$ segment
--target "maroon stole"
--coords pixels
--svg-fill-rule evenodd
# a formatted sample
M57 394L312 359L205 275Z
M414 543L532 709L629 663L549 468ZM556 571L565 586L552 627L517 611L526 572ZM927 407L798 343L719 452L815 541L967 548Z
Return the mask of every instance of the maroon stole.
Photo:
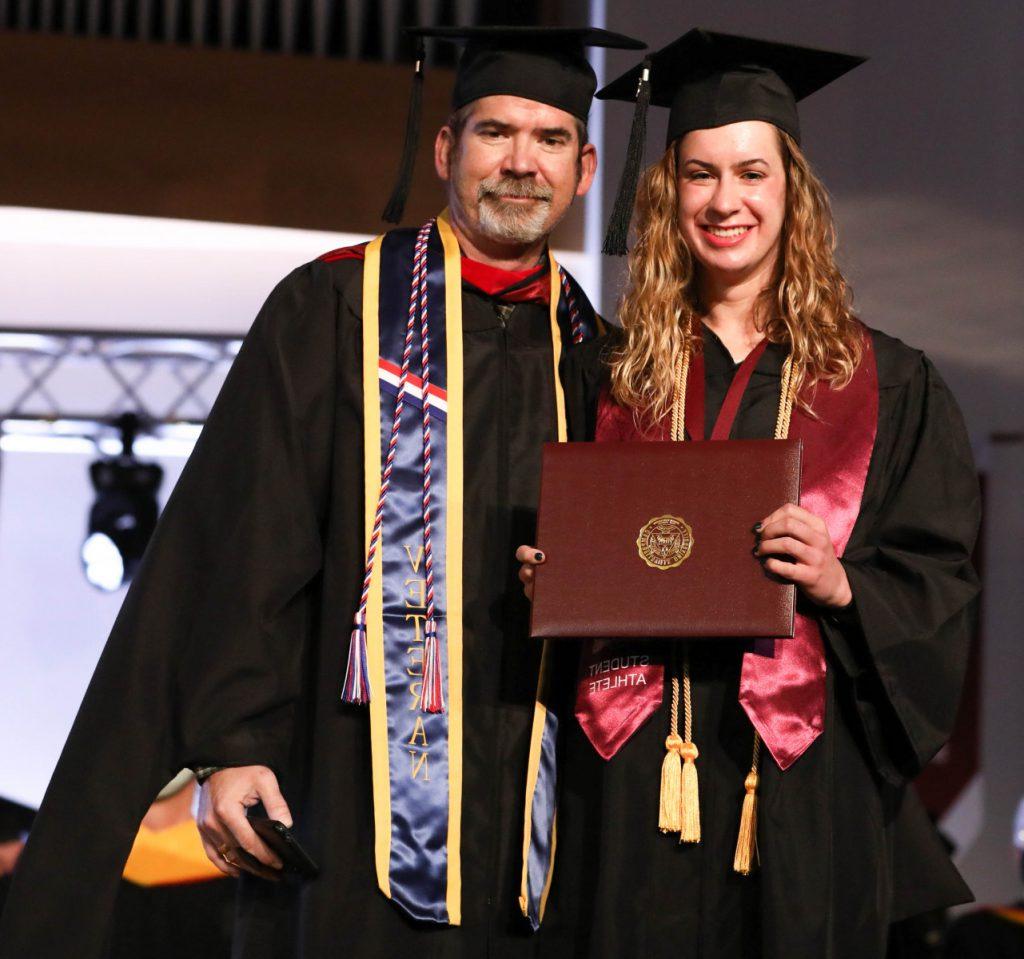
M839 391L819 382L804 393L811 401L814 416L795 406L789 436L803 442L801 505L824 520L838 556L842 556L859 513L877 428L878 404L877 369L870 335L865 329L863 357L849 384ZM826 655L817 618L797 611L794 638L756 640L743 657L739 701L781 770L790 767L824 729ZM587 644L583 649L575 713L585 733L603 758L609 759L662 704L664 667L643 643L604 640ZM637 428L632 411L616 405L605 392L599 402L595 441L669 440L669 420L646 432ZM726 440L746 386L764 347L762 343L736 372L710 439ZM687 385L687 432L690 439L704 439L704 374L702 353L693 357Z

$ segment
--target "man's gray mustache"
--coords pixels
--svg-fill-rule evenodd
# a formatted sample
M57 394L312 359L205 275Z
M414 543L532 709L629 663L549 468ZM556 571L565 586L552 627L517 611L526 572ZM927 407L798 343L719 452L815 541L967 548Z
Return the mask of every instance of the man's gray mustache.
M550 202L554 192L546 188L506 185L498 186L480 186L478 199L528 198L535 199L545 202Z

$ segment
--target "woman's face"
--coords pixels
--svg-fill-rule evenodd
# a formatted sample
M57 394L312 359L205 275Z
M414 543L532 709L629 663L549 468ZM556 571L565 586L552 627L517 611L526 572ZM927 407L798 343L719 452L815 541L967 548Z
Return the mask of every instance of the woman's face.
M684 136L677 146L679 222L686 244L710 279L731 286L761 272L771 274L778 254L786 204L786 176L777 132L771 124L761 121L743 121L716 128L692 131Z

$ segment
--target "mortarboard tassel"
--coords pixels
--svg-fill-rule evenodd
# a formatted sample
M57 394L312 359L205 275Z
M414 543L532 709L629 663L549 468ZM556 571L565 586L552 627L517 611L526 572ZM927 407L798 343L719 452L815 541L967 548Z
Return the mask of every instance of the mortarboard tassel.
M417 41L415 70L410 98L402 157L397 180L392 193L382 214L382 220L396 224L401 221L411 184L420 131L422 97L423 93L425 49L422 39Z
M626 159L608 226L602 252L607 255L621 256L628 252L627 240L640 170L643 161L646 138L646 119L651 93L650 73L651 69L651 59L644 59L642 66L641 78L638 85L635 107Z
M742 805L740 825L733 866L734 871L742 875L749 875L753 868L757 855L757 815L759 776L757 770L759 756L760 738L755 732L754 756L751 769L746 776L744 785L745 793Z
M443 713L445 709L443 690L441 661L436 622L433 618L427 618L424 624L424 634L425 638L423 662L423 676L420 707L423 712L434 713Z

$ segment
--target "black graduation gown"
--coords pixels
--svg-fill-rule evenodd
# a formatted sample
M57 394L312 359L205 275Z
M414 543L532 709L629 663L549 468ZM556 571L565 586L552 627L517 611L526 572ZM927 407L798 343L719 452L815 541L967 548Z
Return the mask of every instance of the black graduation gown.
M109 945L103 959L180 959L184 956L194 956L200 959L230 959L234 919L234 884L223 879L145 887L123 880L118 893Z
M758 959L872 959L883 956L890 921L971 898L907 782L947 739L958 706L977 582L969 560L979 521L979 492L967 438L957 405L927 358L891 337L874 332L880 391L878 430L860 513L843 560L855 599L855 614L821 616L828 667L825 732L785 774L762 750L759 826L760 869L745 878L731 871L746 775L752 759L753 730L737 700L742 650L740 643L690 644L703 839L699 845L684 845L657 830L660 769L669 725L665 706L607 763L598 756L566 706L557 859L541 943L543 957L601 959ZM775 424L784 349L770 345L753 374L732 431L734 438L770 438ZM705 331L707 436L736 368L719 340ZM565 648L559 664L563 687L574 692L578 651Z
M300 267L277 287L254 323L169 503L108 641L42 805L0 926L1 959L92 959L100 953L122 868L141 820L158 790L183 766L265 764L277 772L301 841L321 867L320 878L301 887L244 879L234 955L248 959L398 955L449 959L532 955L535 947L517 908L525 770L539 656L526 634L527 607L516 577L515 546L532 540L541 443L556 438L548 309L535 303L500 310L484 295L464 291L465 456L463 927L435 928L411 923L377 890L374 870L368 710L339 703L351 619L358 602L364 561L361 323L362 261L345 259ZM567 349L560 366L573 435L582 436L595 400L595 344Z

